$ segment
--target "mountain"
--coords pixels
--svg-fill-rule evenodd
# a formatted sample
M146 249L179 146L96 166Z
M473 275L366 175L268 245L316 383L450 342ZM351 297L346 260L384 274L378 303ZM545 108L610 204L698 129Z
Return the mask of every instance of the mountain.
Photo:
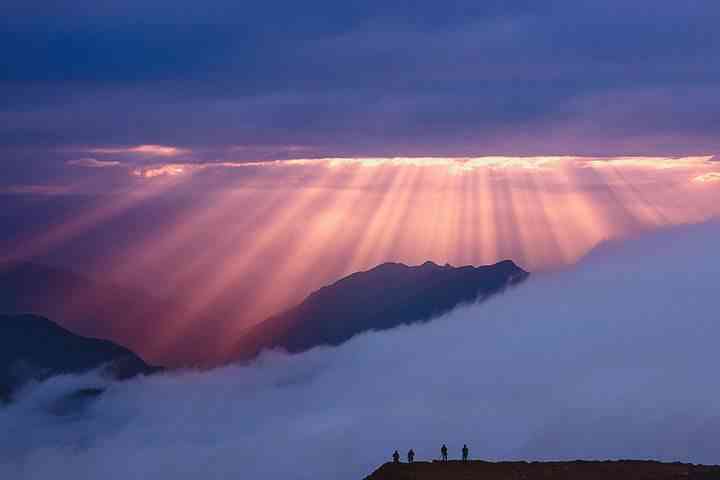
M720 466L710 466L678 463L664 463L653 461L622 460L614 461L585 461L578 460L563 462L531 462L517 461L513 462L459 461L442 462L438 461L394 464L386 463L364 480L461 480L475 478L490 480L518 479L535 480L547 479L574 480L578 479L587 480L674 480L678 479L695 480L720 480Z
M339 345L359 333L371 330L385 330L401 325L424 321L451 310L459 304L481 300L525 279L529 274L507 259L494 265L476 267L470 266L456 267L428 262L418 266L409 266L398 263L385 263L367 271L354 273L309 295L301 304L254 326L245 331L236 348L237 357L242 360L251 359L264 349L281 348L289 352L299 352L321 345Z
M211 346L216 344L217 331L207 327L224 318L233 319L238 316L229 299L217 302L182 323L176 320L184 315L189 292L178 291L170 298L158 299L138 289L95 280L70 270L26 262L0 264L0 315L32 314L52 319L60 325L81 336L108 339L129 349L155 364L174 367L221 364L229 360L248 360L265 348L282 348L292 352L303 351L318 345L336 345L363 331L388 329L400 325L426 320L450 310L460 303L481 299L525 278L528 274L509 260L494 265L478 267L439 266L431 262L412 267L397 263L385 263L365 272L355 273L313 293L297 306L246 329L230 352L216 353Z
M47 319L32 315L0 315L0 400L9 400L13 393L26 382L30 380L41 380L57 374L70 373L78 373L104 366L104 373L116 379L125 379L141 373L150 373L158 370L148 365L139 357L132 352L109 341L83 337L74 334ZM88 391L75 392L80 395L91 393Z
M60 325L82 336L108 339L127 347L146 358L157 351L153 344L157 331L163 331L166 323L171 321L174 305L170 302L158 300L139 289L102 282L66 269L27 262L0 263L0 315L32 314L52 319Z

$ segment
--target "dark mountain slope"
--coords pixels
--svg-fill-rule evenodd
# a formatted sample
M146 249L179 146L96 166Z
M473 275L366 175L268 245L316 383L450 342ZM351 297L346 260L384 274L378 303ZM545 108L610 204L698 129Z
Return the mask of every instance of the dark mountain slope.
M236 350L240 359L250 359L264 349L282 348L290 352L303 351L319 345L337 345L364 331L389 329L400 325L423 321L448 311L460 304L482 299L526 278L529 274L510 261L504 261L493 265L477 267L470 266L454 267L449 265L441 266L428 262L418 266L408 266L397 263L385 263L367 271L352 274L309 295L302 303L247 330L241 339Z
M72 333L44 318L32 315L21 315L9 316L0 316L0 398L9 399L12 393L30 379L42 379L62 373L78 373L106 365L105 373L117 379L125 379L140 373L150 373L156 370L130 351L109 341L82 337Z
M114 342L126 346L144 356L154 351L152 342L157 332L163 330L164 322L171 319L174 308L171 302L160 301L140 290L114 284L100 282L69 270L26 262L0 264L0 315L32 314L52 319L60 325L83 336L110 339Z

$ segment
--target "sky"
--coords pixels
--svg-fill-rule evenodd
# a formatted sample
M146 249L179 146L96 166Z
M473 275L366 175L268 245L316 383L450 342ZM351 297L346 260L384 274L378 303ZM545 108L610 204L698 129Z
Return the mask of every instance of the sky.
M0 476L13 479L136 478L174 479L231 478L360 479L389 459L394 450L415 449L418 461L437 458L444 442L455 459L466 442L474 459L567 459L648 458L669 461L717 463L720 426L719 387L713 376L718 359L717 285L719 224L715 222L655 231L624 242L607 242L568 270L531 276L529 280L482 304L463 306L429 323L363 334L340 346L319 348L292 357L272 351L250 366L232 365L206 372L173 372L114 384L93 376L60 376L26 388L14 405L0 410L0 425L7 434L0 436ZM108 391L81 413L56 416L58 398L74 388L107 385Z
M31 261L72 269L108 286L133 287L167 307L166 316L138 325L95 318L94 329L161 365L217 364L246 327L298 302L315 289L386 261L480 266L509 258L532 273L529 281L483 304L464 306L430 323L363 334L336 348L320 348L294 356L268 351L256 363L196 371L178 371L116 384L95 375L61 376L27 387L14 405L1 409L0 478L70 478L361 478L399 449L415 448L419 459L432 459L443 442L456 454L464 442L481 458L648 458L717 463L718 390L709 373L717 363L717 286L720 201L720 4L715 0L537 0L193 1L2 0L0 14L0 262ZM76 387L106 385L107 392L80 414L56 416L58 397ZM79 333L84 325L47 315Z
M210 305L235 304L216 317L232 318L231 334L299 301L311 291L350 273L392 260L417 265L427 260L457 265L490 263L508 258L535 273L570 266L600 242L667 226L700 222L717 216L720 184L720 59L719 5L714 1L494 1L231 2L151 1L128 0L124 2L8 0L0 4L0 54L5 59L0 82L0 260L28 260L61 265L109 282L137 286L159 297L182 297L177 325L165 334L180 338ZM226 332L227 321L202 323L213 332ZM147 355L154 353L147 345L130 343Z
M720 7L714 0L560 1L413 1L403 0L268 2L130 0L123 2L7 0L0 7L0 54L5 60L0 84L3 94L0 103L0 178L6 186L71 182L65 162L95 157L92 149L116 149L117 155L97 160L143 162L146 158L125 159L122 152L145 144L192 150L194 161L250 160L300 157L544 155L701 155L718 153L720 61L715 53L720 45L717 23Z

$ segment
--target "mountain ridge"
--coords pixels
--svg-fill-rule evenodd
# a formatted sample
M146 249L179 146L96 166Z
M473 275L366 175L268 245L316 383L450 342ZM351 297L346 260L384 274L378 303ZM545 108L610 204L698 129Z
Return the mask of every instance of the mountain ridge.
M33 380L40 381L59 374L80 373L102 367L102 373L114 379L123 380L137 375L157 372L158 368L149 365L131 351L108 340L86 337L75 334L48 319L35 315L26 314L22 315L0 315L0 400L10 401L15 393L28 382Z
M163 313L171 309L170 304L154 297L139 289L110 282L106 283L70 269L26 261L22 262L8 262L0 264L0 315L30 314L47 318L76 334L85 337L109 339L142 355L147 349L142 348L144 340L156 329Z
M420 322L445 313L460 304L482 300L526 279L529 274L510 260L504 260L491 265L454 267L448 264L441 266L430 261L414 266L391 262L384 263L365 271L355 272L311 293L301 303L247 329L235 346L238 360L249 360L265 349L281 348L294 354L321 345L337 345L362 332L373 330L385 330L400 325ZM342 316L342 323L336 320Z
M455 267L449 264L439 265L431 261L412 266L397 262L385 262L367 270L354 272L312 292L300 303L247 328L237 336L228 352L220 361L204 363L189 357L173 365L180 368L188 366L208 367L234 361L248 361L265 349L279 348L295 353L321 345L337 345L362 332L386 329L430 319L448 311L460 304L481 300L527 278L529 274L510 260L503 260L492 265ZM151 361L157 353L152 350L158 331L173 323L172 317L183 309L173 302L161 302L131 288L98 282L70 270L26 262L0 265L0 315L32 314L48 318L79 336L108 339ZM185 336L178 344L193 345L193 336Z

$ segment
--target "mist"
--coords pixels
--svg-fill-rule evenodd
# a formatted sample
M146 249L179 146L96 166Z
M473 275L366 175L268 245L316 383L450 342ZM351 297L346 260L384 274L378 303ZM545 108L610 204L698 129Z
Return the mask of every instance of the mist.
M0 478L27 479L215 479L360 479L389 458L394 450L415 449L418 461L438 457L441 443L446 443L455 459L466 442L473 458L500 459L648 458L709 463L720 462L720 392L716 372L720 326L718 316L720 223L676 227L598 248L572 268L551 274L542 274L482 304L465 306L429 323L360 335L338 348L318 348L297 356L269 351L250 366L233 365L206 372L171 373L113 384L91 373L81 376L61 376L25 388L14 405L0 409ZM108 391L76 414L58 415L49 408L62 393L79 387L105 385Z

